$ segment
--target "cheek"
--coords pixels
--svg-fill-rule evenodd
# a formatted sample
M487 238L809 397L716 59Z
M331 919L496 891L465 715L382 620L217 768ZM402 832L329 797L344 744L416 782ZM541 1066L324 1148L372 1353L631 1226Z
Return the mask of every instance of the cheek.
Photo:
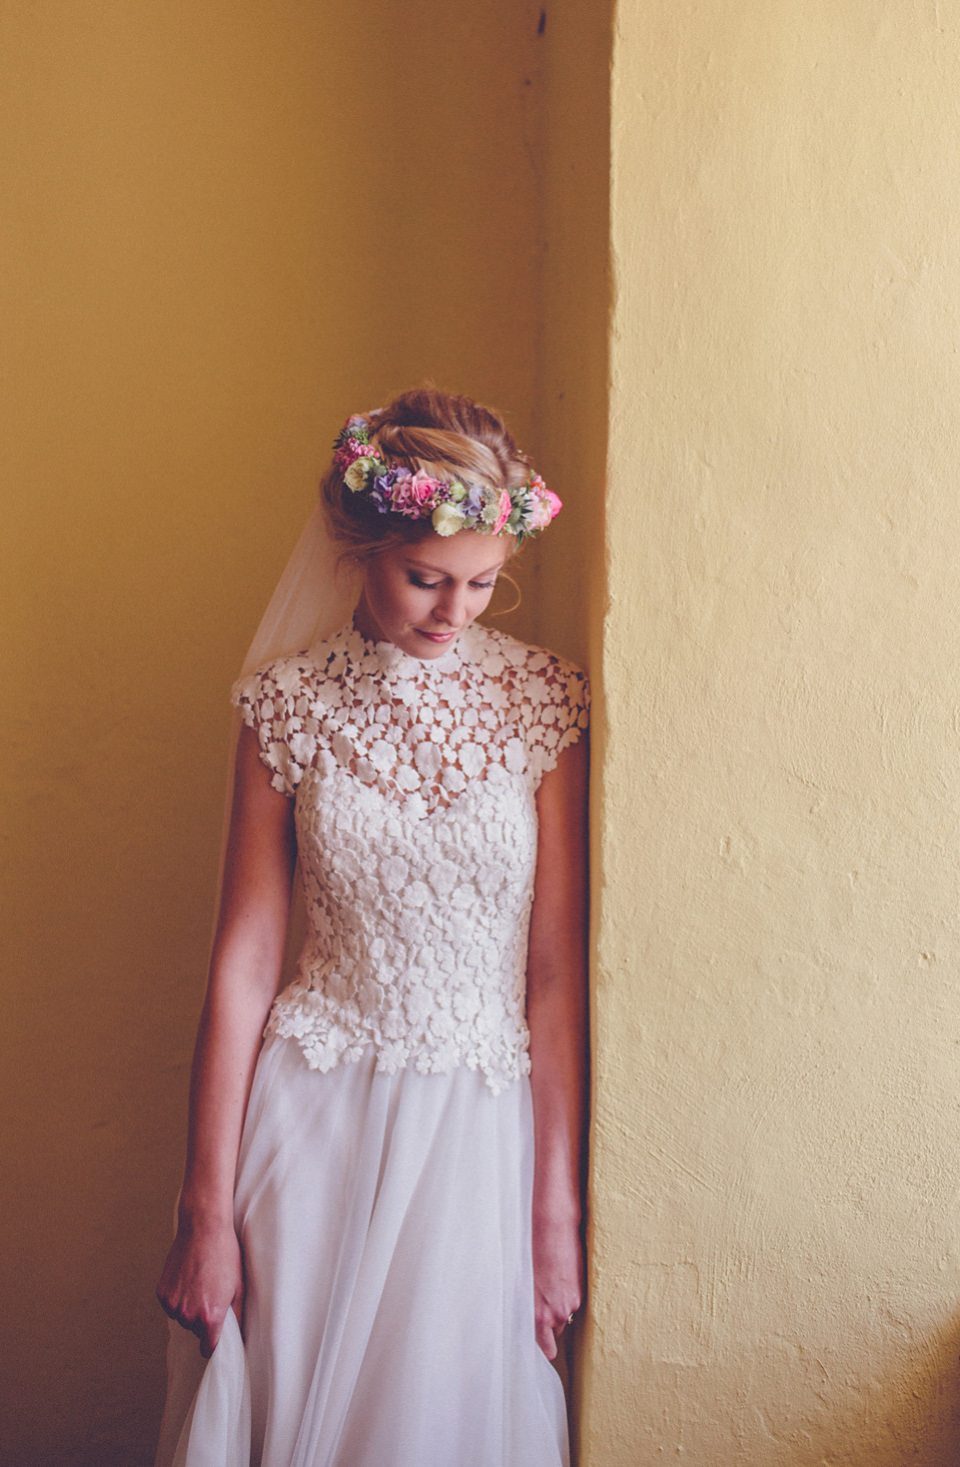
M398 589L396 594L391 600L391 610L397 621L416 624L429 614L434 599L431 593L408 585Z
M396 582L385 579L368 591L368 598L380 618L392 621L406 618L415 604L415 598L411 593L413 589L404 582Z

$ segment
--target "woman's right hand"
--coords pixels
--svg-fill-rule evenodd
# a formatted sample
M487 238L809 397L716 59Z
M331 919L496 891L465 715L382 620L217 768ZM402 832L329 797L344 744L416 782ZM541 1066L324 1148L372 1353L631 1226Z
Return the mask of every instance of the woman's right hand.
M244 724L238 738L230 830L224 861L222 900L191 1074L188 1146L183 1186L178 1205L178 1230L156 1290L166 1315L199 1337L202 1354L209 1358L217 1344L231 1305L242 1323L243 1261L233 1222L233 1200L238 1154L246 1108L269 1009L279 987L296 850L293 801L272 788L270 770L261 762L258 736Z
M242 1256L239 1241L231 1223L200 1224L181 1218L176 1237L167 1257L156 1291L160 1304L168 1316L199 1337L202 1356L209 1358L218 1343L228 1308L234 1307L238 1320L242 1320L243 1288Z

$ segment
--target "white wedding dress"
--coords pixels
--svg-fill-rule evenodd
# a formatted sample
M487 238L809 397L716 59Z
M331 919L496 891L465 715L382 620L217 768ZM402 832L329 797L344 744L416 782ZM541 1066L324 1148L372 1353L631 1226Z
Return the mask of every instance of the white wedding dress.
M170 1383L156 1467L560 1467L568 1461L563 1390L535 1341L531 1247L532 1121L523 987L537 840L535 793L541 776L587 724L583 674L550 654L474 624L442 658L425 662L363 637L351 625L305 654L283 658L241 680L233 694L279 790L294 797L309 932L295 980L274 1003L256 1072L240 1150L235 1206L246 1276L243 1335L232 1312L211 1361L202 1362L195 1337L171 1324Z

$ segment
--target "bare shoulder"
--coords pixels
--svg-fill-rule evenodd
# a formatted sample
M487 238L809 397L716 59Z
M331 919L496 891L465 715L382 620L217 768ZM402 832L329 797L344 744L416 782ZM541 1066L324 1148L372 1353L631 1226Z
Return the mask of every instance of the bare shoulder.
M229 834L225 867L225 892L235 891L237 884L289 882L295 857L294 798L276 788L270 769L263 762L260 745L255 731L245 725L240 730L237 748Z

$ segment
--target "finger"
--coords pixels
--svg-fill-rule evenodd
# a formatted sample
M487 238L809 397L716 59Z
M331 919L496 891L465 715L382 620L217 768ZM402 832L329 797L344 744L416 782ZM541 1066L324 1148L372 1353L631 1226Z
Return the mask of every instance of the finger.
M205 1358L209 1358L216 1346L222 1331L222 1317L199 1314L191 1317L181 1314L174 1316L183 1328L198 1337L201 1355Z
M177 1314L176 1309L169 1303L158 1287L156 1291L156 1296L164 1313L171 1319L177 1319Z
M158 1300L166 1316L189 1332L199 1334L201 1326L197 1319L185 1313L180 1305L161 1295L158 1288L157 1293Z
M548 1360L553 1360L557 1354L557 1345L554 1331L546 1321L538 1322L536 1334L538 1344Z

